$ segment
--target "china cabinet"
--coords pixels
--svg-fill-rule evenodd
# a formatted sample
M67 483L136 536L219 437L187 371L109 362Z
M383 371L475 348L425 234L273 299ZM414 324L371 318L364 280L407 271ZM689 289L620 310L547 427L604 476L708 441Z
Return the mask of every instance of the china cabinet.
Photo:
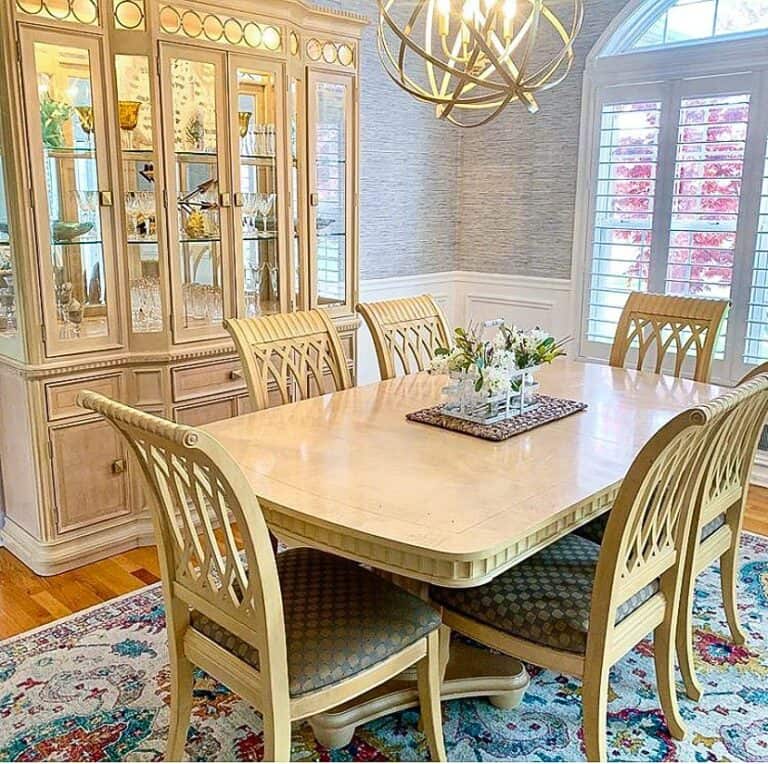
M156 0L0 0L0 461L4 477L5 545L38 573L50 574L151 540L152 533L134 464L107 424L75 405L76 392L86 387L176 421L199 425L248 411L248 397L238 361L222 320L323 306L337 324L353 374L356 348L359 41L364 19L353 14L311 7L298 0L224 0L214 3Z

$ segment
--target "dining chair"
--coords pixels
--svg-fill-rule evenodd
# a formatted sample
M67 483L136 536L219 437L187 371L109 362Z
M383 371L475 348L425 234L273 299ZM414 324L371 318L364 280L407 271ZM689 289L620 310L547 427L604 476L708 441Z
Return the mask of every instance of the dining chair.
M291 751L291 724L351 700L415 665L424 729L433 758L445 760L440 708L439 613L428 603L352 562L315 549L296 548L274 557L257 497L234 460L212 436L198 429L169 422L85 390L77 396L78 405L103 415L125 438L137 460L151 496L166 612L171 676L171 701L167 759L179 760L183 755L193 701L193 673L198 666L262 712L265 761L288 761ZM242 549L236 540L235 530L242 536Z
M695 357L694 381L708 382L714 350L722 320L730 303L725 300L636 292L630 292L618 322L609 360L610 366L623 367L631 348L637 349L636 369L641 370L648 359L655 355L655 373L661 373L664 361L669 352L675 352L674 376L681 377L685 360L692 353Z
M432 600L441 605L444 625L489 647L556 672L572 674L582 679L584 742L589 761L605 761L608 683L610 667L653 631L654 655L660 699L671 735L680 740L687 734L676 700L674 673L675 633L688 534L702 469L697 468L706 436L741 397L739 393L729 393L711 403L686 410L662 427L641 449L622 482L610 516L602 547L572 532L483 586L466 589L432 588Z
M740 542L744 513L748 496L751 472L757 448L768 412L768 364L763 364L761 374L748 373L735 391L758 391L744 399L723 424L717 437L709 447L705 477L701 485L689 541L689 564L685 570L677 636L677 652L686 693L692 700L700 700L702 689L695 672L693 657L693 630L692 617L696 578L714 563L719 562L721 590L726 619L734 644L743 645L746 640L738 615L737 585Z
M369 303L360 303L355 307L365 321L372 336L377 357L381 380L392 379L399 372L407 374L426 369L437 348L449 346L449 331L444 315L431 295L416 296Z
M224 324L233 339L242 363L252 405L257 412L270 406L270 391L276 391L282 404L290 402L296 394L301 400L324 392L344 390L352 386L350 374L339 336L326 311L316 309L247 319L225 319Z

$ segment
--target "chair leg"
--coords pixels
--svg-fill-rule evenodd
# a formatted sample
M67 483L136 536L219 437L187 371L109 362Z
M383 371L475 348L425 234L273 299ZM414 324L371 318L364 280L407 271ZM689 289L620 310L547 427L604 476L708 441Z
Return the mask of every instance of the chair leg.
M679 709L675 687L675 671L673 633L677 626L676 619L668 618L657 627L654 633L654 656L660 702L663 711L665 715L668 728L673 738L683 741L687 732Z
M607 760L607 707L609 666L602 665L595 671L591 670L584 675L582 682L583 735L587 761L599 762Z
M269 711L265 710L262 715L263 719L263 742L264 748L263 761L276 762L289 762L291 755L291 720L287 709L273 709Z
M166 754L166 760L175 762L183 761L193 701L194 665L180 654L171 662L171 691L169 729Z
M165 597L171 685L170 695L169 730L166 755L168 761L182 761L189 727L193 700L194 665L184 655L183 639L189 623L189 608L185 603L172 597L166 592Z
M697 677L695 669L693 649L693 636L692 613L695 581L694 564L685 566L681 591L682 596L679 606L676 633L676 651L687 696L697 702L702 696L702 689Z
M441 682L440 647L437 629L426 637L427 643L427 654L417 665L417 681L422 721L430 752L432 761L447 761L444 743L442 724L441 701Z
M733 642L738 645L744 645L746 641L746 636L740 624L737 602L737 588L738 572L740 527L732 528L732 537L729 549L720 557L721 583L721 589L726 617L730 630Z

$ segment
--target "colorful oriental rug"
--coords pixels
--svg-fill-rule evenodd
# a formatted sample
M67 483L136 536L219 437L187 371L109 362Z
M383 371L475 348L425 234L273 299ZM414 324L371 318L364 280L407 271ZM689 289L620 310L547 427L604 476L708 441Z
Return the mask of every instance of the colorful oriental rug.
M161 588L157 585L0 644L0 760L117 761L159 760L164 755L167 730L169 681ZM745 534L740 577L741 618L749 639L746 647L730 644L714 567L698 580L695 607L695 650L705 694L697 704L687 699L680 688L680 703L690 731L684 743L670 739L656 697L651 642L644 642L616 666L612 672L608 727L608 748L611 759L626 761L768 761L768 539ZM444 703L444 728L449 759L463 761L536 760L541 761L582 760L579 681L532 668L531 686L520 708L509 711L496 710L485 699ZM262 757L260 716L222 685L200 673L195 688L195 703L186 752L190 760L253 760ZM351 745L331 752L317 745L307 725L294 727L293 761L346 761L425 760L425 740L417 731L417 711L388 716L359 730Z

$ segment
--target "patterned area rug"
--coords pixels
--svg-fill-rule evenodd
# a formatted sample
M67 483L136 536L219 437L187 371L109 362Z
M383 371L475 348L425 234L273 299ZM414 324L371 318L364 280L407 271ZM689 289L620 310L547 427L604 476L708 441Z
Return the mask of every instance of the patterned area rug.
M0 644L0 760L158 760L164 755L167 727L168 675L162 601L159 586L153 587ZM670 740L656 697L651 643L643 643L614 668L611 679L608 750L612 759L663 761L768 760L768 539L745 535L740 581L742 621L749 636L747 648L729 644L715 570L707 571L698 583L695 618L698 667L706 692L699 704L679 695L689 731L686 742ZM532 669L532 684L520 708L500 712L484 700L443 703L446 749L451 760L581 760L580 683L570 678ZM196 700L186 753L192 760L253 760L262 757L262 739L259 715L221 685L201 673L195 687ZM420 760L426 758L425 740L416 730L418 714L414 711L386 717L359 730L350 747L332 752L317 746L307 725L294 728L293 760Z

